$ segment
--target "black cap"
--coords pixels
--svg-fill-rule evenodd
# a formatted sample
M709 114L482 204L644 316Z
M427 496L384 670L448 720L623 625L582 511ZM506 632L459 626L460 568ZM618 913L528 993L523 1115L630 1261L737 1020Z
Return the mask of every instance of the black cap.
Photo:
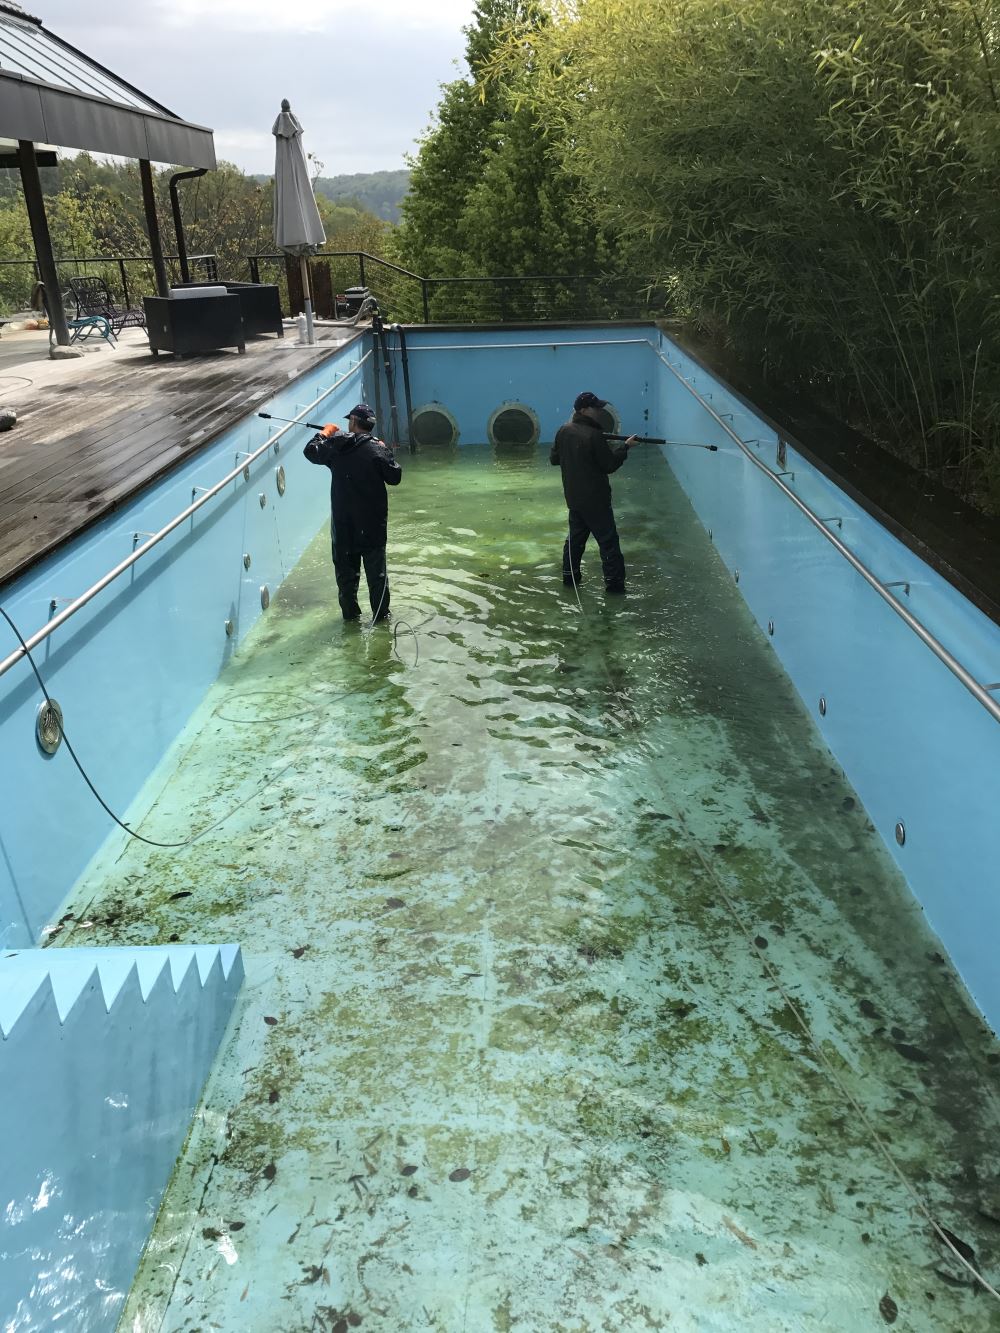
M606 406L607 401L600 398L595 394L589 391L579 393L574 402L574 411L580 412L587 408L601 409Z
M347 415L348 421L352 417L357 417L373 424L375 420L375 414L372 409L368 404L362 402L354 406Z

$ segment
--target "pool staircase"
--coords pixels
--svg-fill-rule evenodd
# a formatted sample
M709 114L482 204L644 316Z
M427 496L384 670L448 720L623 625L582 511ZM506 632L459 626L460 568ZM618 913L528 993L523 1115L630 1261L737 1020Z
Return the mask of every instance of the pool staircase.
M174 945L153 947L33 949L0 953L0 1308L5 1328L18 1331L63 1326L92 1330L114 1328L243 981L243 961L238 945L204 946Z

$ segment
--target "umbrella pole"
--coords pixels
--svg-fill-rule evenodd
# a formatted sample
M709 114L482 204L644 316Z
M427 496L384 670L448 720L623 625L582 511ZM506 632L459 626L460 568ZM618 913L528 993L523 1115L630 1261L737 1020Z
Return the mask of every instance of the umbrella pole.
M314 345L313 314L309 273L307 255L300 255L300 269L302 281L306 322L306 344Z

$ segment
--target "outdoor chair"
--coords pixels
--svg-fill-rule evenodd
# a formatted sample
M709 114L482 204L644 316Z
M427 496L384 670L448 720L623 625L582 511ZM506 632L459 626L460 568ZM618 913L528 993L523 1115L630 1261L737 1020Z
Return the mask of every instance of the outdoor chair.
M142 309L115 306L110 289L104 279L96 276L74 276L69 279L69 286L77 305L77 317L101 316L108 320L116 336L126 327L146 328L146 316Z

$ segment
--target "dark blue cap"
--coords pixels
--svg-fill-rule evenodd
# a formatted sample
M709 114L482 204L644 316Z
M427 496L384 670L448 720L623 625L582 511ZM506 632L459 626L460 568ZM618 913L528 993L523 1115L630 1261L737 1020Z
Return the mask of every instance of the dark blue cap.
M352 417L357 417L374 424L375 419L375 414L372 409L368 404L362 402L354 406L350 411L347 418L348 420Z
M588 408L600 409L606 406L607 400L600 399L596 394L586 391L578 394L574 402L574 411L578 412Z

